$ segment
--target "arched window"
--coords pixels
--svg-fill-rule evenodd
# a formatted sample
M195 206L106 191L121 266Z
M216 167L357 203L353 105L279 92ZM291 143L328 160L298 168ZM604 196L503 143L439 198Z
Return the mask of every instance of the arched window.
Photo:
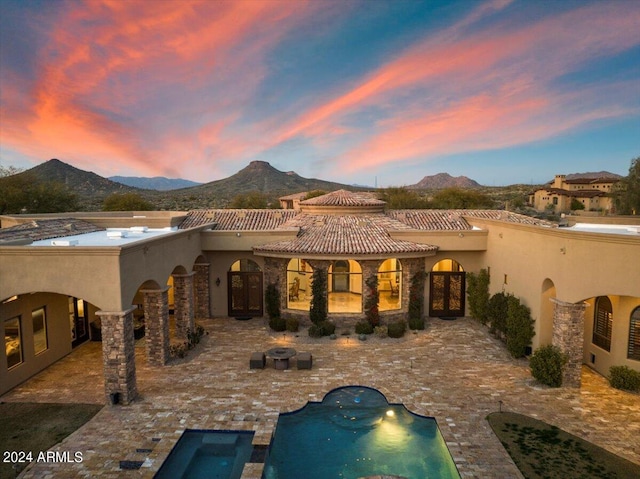
M313 268L304 259L294 258L289 261L287 268L288 308L308 311L310 307L311 287L311 281L313 272Z
M633 310L630 319L629 339L628 352L627 359L640 360L640 306Z
M261 270L259 266L255 261L248 259L241 259L234 262L231 267L229 271L255 272L260 272Z
M399 260L394 258L385 260L380 266L378 270L378 290L380 294L379 309L381 311L395 310L401 308L402 275L402 268Z
M596 345L607 351L610 351L612 330L612 304L608 297L597 297L596 302L592 342Z
M460 264L456 261L451 259L445 259L440 261L433 266L432 271L437 272L463 272L464 270Z
M362 270L360 265L357 261L351 260L336 260L330 267L328 273L328 313L355 313L362 312Z

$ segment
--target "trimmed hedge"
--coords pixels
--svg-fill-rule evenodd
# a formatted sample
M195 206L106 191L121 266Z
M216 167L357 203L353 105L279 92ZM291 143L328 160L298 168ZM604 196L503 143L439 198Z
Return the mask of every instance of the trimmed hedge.
M289 332L297 332L299 329L299 320L296 318L291 317L293 318L288 318L286 321L286 330Z
M609 371L610 375L609 380L612 387L618 389L636 392L640 391L640 372L632 369L626 366L612 366Z
M283 318L276 316L278 317L274 317L269 320L269 327L273 330L277 332L281 332L286 330L287 328L287 321Z
M355 333L358 334L372 334L374 330L374 326L369 322L365 320L361 321L359 321L355 326Z
M408 323L409 329L414 330L424 330L425 328L425 320L422 316L422 318L409 318Z
M509 295L507 301L506 342L507 349L514 358L517 358L525 356L527 348L531 345L532 339L535 335L534 322L531 317L530 310L528 307L520 302L519 298Z
M388 324L387 329L388 327L388 333L389 337L394 338L400 338L405 334L406 330L406 321L396 321Z
M547 345L537 349L531 357L529 361L532 376L541 383L553 387L560 387L562 384L563 370L568 361L568 358L557 346Z

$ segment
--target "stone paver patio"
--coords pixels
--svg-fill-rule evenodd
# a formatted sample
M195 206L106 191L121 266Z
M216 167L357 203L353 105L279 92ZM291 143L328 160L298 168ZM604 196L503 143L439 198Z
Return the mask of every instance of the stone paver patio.
M136 342L136 359L139 399L129 406L105 406L93 419L53 449L60 451L83 452L82 463L33 464L22 473L23 478L152 478L185 428L255 430L254 444L268 444L280 412L298 409L308 401L319 401L333 388L353 384L369 386L380 390L390 402L404 403L414 413L435 417L463 478L522 478L484 418L490 413L501 409L526 414L555 425L634 462L640 463L640 396L611 389L605 379L584 366L581 389L541 387L531 377L525 360L512 360L503 346L486 332L486 328L471 319L448 321L429 319L427 330L396 339L358 341L355 335L339 336L337 340L309 338L304 330L297 334L271 332L262 318L247 321L220 318L200 321L210 334L184 359L173 361L164 367L151 367L146 363L144 339ZM104 403L101 343L88 343L35 377L1 397L1 401ZM313 353L313 370L275 370L271 361L264 370L249 370L250 353L282 345ZM262 471L262 464L247 464L242 479L258 479ZM145 461L140 470L120 470L121 460Z

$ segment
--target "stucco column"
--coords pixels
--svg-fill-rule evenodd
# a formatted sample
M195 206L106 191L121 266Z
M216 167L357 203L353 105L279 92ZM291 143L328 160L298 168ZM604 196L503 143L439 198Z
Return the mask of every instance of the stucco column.
M146 328L146 343L148 360L151 365L158 366L162 366L166 364L169 358L169 318L168 295L169 286L165 288L156 290L142 290Z
M205 319L211 317L210 308L210 264L206 263L196 263L193 268L195 273L194 284L194 309L195 317Z
M133 312L136 308L131 308L125 311L113 312L97 311L96 315L100 317L102 330L103 365L105 384L105 396L108 404L129 404L137 397L134 339Z
M568 361L563 376L563 386L570 387L581 387L581 372L583 356L584 327L586 303L570 303L559 300L555 298L549 298L554 305L553 324L553 331L552 344L560 348L568 357Z
M195 272L188 274L173 274L174 300L174 316L176 323L176 336L180 339L187 340L189 331L193 332L195 328L194 315L194 280Z
M280 299L280 309L282 310L287 308L287 297L288 293L287 274L287 265L290 260L285 258L277 258L265 257L264 262L264 275L265 289L270 284L275 284L278 288Z

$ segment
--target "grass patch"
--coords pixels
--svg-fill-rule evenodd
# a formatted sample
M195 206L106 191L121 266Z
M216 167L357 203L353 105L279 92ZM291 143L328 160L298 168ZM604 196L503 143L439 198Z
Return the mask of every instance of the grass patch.
M0 465L0 479L12 479L16 477L16 472L11 463L4 463L4 457L5 451L24 452L31 452L35 461L39 452L43 452L54 446L92 418L104 406L92 404L62 404L40 403L0 403L0 418L2 418L2 427L0 427L0 451L3 455ZM24 469L29 463L19 463L18 472Z
M635 479L640 477L640 466L613 454L589 442L568 433L556 427L526 416L508 412L503 413L492 413L486 419L519 469L526 479L562 478L567 479L599 478L608 479Z

